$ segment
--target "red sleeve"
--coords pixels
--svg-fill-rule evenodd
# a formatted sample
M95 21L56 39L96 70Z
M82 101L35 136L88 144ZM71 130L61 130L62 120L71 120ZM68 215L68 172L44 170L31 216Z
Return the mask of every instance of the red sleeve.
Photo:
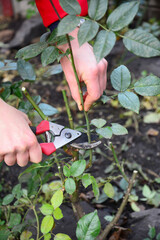
M41 16L45 27L47 27L54 22L58 20L59 20L49 0L36 0L36 4L39 12ZM78 0L78 1L81 6L81 14L79 15L83 16L87 15L88 11L88 7L87 0ZM52 0L61 18L62 18L67 15L67 13L63 11L63 10L60 5L58 0Z

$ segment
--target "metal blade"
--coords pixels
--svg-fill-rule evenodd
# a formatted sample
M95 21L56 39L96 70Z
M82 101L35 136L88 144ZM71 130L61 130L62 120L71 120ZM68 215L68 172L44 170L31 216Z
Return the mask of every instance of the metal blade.
M101 141L96 141L98 140L98 136L94 135L96 134L91 134L91 143L88 143L88 138L87 134L83 133L82 132L81 136L78 137L78 138L71 142L70 143L71 146L78 149L82 149L86 150L88 149L92 149L96 147L101 144Z

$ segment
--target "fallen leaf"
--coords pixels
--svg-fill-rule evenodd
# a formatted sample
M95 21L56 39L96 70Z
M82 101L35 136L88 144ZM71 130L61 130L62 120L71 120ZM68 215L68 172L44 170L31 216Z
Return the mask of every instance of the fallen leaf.
M110 240L120 240L121 229L117 230L119 231L115 231L109 239Z
M158 136L159 132L159 131L153 128L150 128L147 132L146 134L149 136Z
M145 123L159 123L160 121L160 113L157 113L152 112L148 113L146 116L145 115L143 120L144 122Z

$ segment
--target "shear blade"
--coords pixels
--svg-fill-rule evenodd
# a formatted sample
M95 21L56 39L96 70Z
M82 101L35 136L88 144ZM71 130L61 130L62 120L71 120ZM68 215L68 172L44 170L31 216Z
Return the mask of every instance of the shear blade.
M76 139L72 142L69 144L73 147L79 149L83 149L87 150L88 149L92 149L96 147L101 144L101 141L97 141L97 138L99 138L95 135L91 135L91 143L88 143L88 138L87 134L83 133L82 132L81 136Z

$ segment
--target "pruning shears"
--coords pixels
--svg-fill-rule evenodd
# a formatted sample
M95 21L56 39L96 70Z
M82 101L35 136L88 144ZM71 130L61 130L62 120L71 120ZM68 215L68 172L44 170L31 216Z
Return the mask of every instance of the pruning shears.
M46 141L46 142L40 144L42 151L44 154L49 155L56 151L58 149L66 145L66 144L70 144L73 147L79 149L91 149L96 147L102 142L98 141L96 142L93 138L95 137L91 138L92 143L88 143L88 139L87 134L83 133L79 131L68 128L65 128L65 126L50 122L51 121L44 120L42 121L41 121L39 125L36 127L31 126L31 130L33 131L35 135L39 135L45 133Z

